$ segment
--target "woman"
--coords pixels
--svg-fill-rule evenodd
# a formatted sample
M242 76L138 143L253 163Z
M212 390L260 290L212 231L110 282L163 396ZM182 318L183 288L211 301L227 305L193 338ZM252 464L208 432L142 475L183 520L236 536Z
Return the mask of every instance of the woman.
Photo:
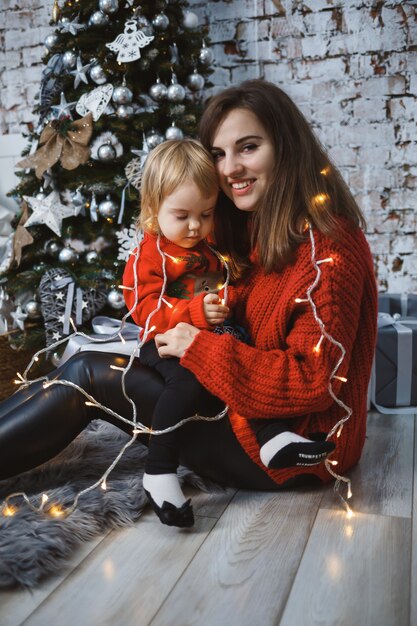
M272 84L257 80L228 89L210 100L201 120L201 139L215 159L222 193L217 213L220 217L216 236L220 248L231 255L238 298L234 304L237 321L250 332L251 346L240 342L230 335L217 335L184 323L155 338L161 357L175 356L196 376L208 391L200 413L213 415L228 403L230 416L217 422L191 422L180 429L181 461L196 472L222 484L249 489L275 489L296 484L330 480L325 463L270 469L262 461L252 423L259 419L278 421L280 417L291 418L293 432L304 438L323 440L351 409L353 415L331 437L337 447L330 457L338 463L338 473L342 473L358 462L365 439L367 387L371 369L376 333L376 290L371 255L361 228L364 224L363 217L337 170L333 167L299 110L286 94ZM124 427L99 409L85 406L84 398L71 388L58 385L45 390L38 383L15 394L0 406L0 478L16 474L50 458L63 448L93 419L100 417ZM120 388L121 372L110 368L110 364L126 365L126 357L86 352L78 354L50 376L75 381L103 404L128 417L132 411ZM127 377L127 391L137 404L140 421L148 424L162 384L155 373L135 362Z

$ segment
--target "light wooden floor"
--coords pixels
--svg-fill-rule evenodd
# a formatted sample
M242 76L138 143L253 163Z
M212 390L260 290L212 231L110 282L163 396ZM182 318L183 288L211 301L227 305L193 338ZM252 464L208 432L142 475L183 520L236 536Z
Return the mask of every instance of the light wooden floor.
M163 626L369 626L400 626L417 625L417 541L417 488L417 478L415 416L383 416L370 413L367 442L360 465L352 472L355 516L349 520L330 488L282 493L229 492L220 495L192 494L197 520L195 529L184 531L162 526L150 511L133 527L109 533L79 551L63 573L32 593L22 591L0 592L0 626L73 626Z

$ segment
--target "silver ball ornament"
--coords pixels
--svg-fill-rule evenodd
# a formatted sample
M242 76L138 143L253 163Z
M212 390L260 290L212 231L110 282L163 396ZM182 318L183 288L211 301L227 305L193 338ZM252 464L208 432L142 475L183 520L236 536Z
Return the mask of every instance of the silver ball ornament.
M184 100L186 94L185 90L183 86L177 83L174 83L169 86L167 91L167 95L168 99L172 102L180 102Z
M57 242L52 240L52 241L47 242L45 245L45 252L50 255L50 256L57 257L61 249Z
M209 66L214 60L214 54L212 50L211 49L204 46L200 51L199 55L199 59L201 63L205 66Z
M119 8L119 5L118 0L99 0L99 9L103 12L107 14L111 14L117 12Z
M110 22L108 15L104 13L101 11L95 11L90 17L88 21L88 25L91 27L102 27L107 26Z
M91 68L90 72L90 76L93 81L97 84L99 85L103 84L107 82L107 77L101 65L97 64Z
M60 251L58 255L58 258L61 263L70 264L74 264L77 260L78 256L75 250L69 247L65 247L60 250Z
M185 11L183 15L183 25L186 29L190 29L191 30L197 28L199 23L199 19L197 15L194 13L190 11Z
M57 33L51 33L51 34L47 36L44 42L45 47L49 50L50 50L58 43L59 39Z
M117 104L128 104L132 102L133 96L132 92L126 85L122 85L115 88L112 95L112 100Z
M126 105L122 104L117 108L116 113L119 118L126 119L132 116L133 114L133 107L130 105Z
M125 305L125 302L123 294L120 290L115 289L111 289L113 290L110 290L107 296L107 301L110 306L115 309L118 310L122 309Z
M187 80L187 84L190 90L194 91L198 91L202 89L203 89L205 82L204 77L196 71L195 71L190 75L188 76Z
M34 300L30 300L26 303L25 307L25 311L27 314L29 318L36 318L40 316L41 314L41 310L39 302L38 302Z
M94 250L92 250L87 253L85 257L86 261L88 264L92 264L96 262L97 261L99 257L98 253Z
M169 19L167 15L161 12L154 17L152 21L152 24L155 29L159 31L164 31L168 28L169 24Z
M147 135L146 139L149 149L151 150L156 147L161 143L164 141L164 137L162 135L155 131L154 131Z
M183 134L182 130L175 125L175 123L174 123L166 130L165 137L168 140L178 140L182 139L184 135Z
M104 144L98 148L97 153L98 159L105 162L112 161L116 156L116 151L114 147L111 143L106 143L108 144Z
M101 216L107 219L112 218L117 214L118 207L108 194L105 200L99 203L98 207L98 211Z
M58 367L60 363L60 357L58 353L59 352L49 353L49 359L52 364L54 367Z
M68 50L62 55L62 60L64 68L68 69L72 69L76 66L77 58L77 54L72 50Z
M157 82L153 85L151 87L149 93L153 100L160 102L164 100L167 96L168 89L167 88L160 80L161 79L157 79Z

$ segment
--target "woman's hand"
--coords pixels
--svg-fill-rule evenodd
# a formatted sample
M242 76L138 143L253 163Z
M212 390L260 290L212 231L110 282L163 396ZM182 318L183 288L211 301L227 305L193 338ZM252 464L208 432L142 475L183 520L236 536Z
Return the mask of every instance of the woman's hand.
M200 331L199 329L185 322L180 322L173 328L162 334L155 335L155 342L160 357L176 357L181 358L193 341L195 337Z

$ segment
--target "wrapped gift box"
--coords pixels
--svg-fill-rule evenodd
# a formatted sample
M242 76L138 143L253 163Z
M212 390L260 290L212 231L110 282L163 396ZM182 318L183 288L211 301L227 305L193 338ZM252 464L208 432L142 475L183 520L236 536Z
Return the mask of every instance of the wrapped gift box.
M77 335L70 337L64 352L61 357L59 365L65 363L70 357L79 352L86 351L99 351L130 356L138 346L138 339L141 328L131 323L125 323L120 332L121 324L120 320L103 316L98 316L92 319L92 327L94 332L88 337L81 335ZM119 337L123 336L123 340Z
M384 413L383 408L387 408L389 412L396 412L403 407L410 407L410 413L414 408L417 413L417 319L393 317L387 314L381 313L378 316L378 333L373 374L371 384L371 400L378 410Z
M380 293L378 297L378 308L380 313L386 313L392 316L396 314L401 315L401 317L410 317L417 318L417 294L406 294L384 293Z

